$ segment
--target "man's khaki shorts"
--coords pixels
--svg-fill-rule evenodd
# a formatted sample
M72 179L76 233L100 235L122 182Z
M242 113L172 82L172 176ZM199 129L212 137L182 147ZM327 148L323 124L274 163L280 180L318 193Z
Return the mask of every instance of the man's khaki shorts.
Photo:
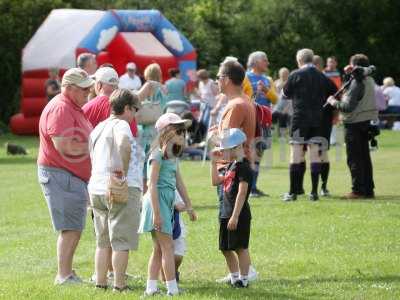
M140 189L133 187L129 187L129 197L128 202L123 204L115 203L109 203L108 198L104 195L90 195L90 199L94 214L94 223L97 245L98 248L106 248L111 247L113 251L118 251L137 250L138 246L138 229L140 220L141 194Z

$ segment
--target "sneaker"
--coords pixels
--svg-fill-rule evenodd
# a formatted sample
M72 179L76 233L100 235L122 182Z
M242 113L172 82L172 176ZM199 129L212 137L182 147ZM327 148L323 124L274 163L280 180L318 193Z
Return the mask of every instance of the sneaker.
M294 201L298 200L297 199L297 195L295 194L287 193L286 192L283 196L282 200L285 202Z
M325 188L321 188L320 196L321 195L323 197L331 197L331 195L328 189Z
M226 275L225 277L217 279L216 280L217 283L229 283L231 282L231 278L230 274Z
M177 296L181 295L185 293L185 290L181 288L178 287L178 293L174 294L173 294L169 292L168 291L166 295L169 297Z
M149 293L145 290L144 293L140 299L142 299L155 296L162 295L162 294L161 290L157 288L158 289Z
M259 194L255 191L254 191L250 193L249 197L252 198L257 198L261 196L260 194Z
M83 283L82 279L76 275L76 274L73 270L72 273L66 278L61 278L57 276L56 277L54 283L54 285L64 285L75 284L79 284Z
M247 284L244 284L242 280L238 279L240 280L238 280L233 284L232 285L233 287L238 288L248 288L249 284L248 286L248 282Z
M258 273L255 268L251 265L250 265L249 269L248 278L248 282L252 282L256 280L257 280L258 276Z
M249 269L248 278L248 282L251 282L256 281L258 277L258 273L255 268L251 265L250 265ZM225 277L217 279L216 281L217 283L221 283L226 284L226 283L230 284L231 282L231 278L230 274L227 274Z
M265 197L269 197L269 195L265 193L257 188L256 188L255 192L259 194L260 196Z
M319 199L318 194L316 193L310 193L309 196L309 200L312 201L318 201Z

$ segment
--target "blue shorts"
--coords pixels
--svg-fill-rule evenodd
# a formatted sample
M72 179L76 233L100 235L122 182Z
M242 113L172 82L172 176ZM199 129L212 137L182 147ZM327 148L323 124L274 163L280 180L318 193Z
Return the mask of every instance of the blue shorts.
M67 171L62 169L42 166L38 166L38 179L47 203L54 229L58 231L72 230L77 231L83 231L85 225L87 210L88 200L87 183Z

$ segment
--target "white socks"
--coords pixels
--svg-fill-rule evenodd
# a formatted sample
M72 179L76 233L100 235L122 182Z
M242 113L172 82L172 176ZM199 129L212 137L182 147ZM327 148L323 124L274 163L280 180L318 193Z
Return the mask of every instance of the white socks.
M177 284L176 279L170 281L166 281L167 291L168 289L168 294L173 295L175 295L179 293L178 285Z
M151 295L158 291L157 285L158 281L156 280L150 280L148 279L147 281L146 294Z
M239 278L239 272L233 272L235 273L230 273L231 284L234 284Z

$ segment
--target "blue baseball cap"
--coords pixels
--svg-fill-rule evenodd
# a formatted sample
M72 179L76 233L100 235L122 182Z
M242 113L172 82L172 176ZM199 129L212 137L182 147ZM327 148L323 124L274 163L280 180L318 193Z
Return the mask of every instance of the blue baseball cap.
M244 143L247 139L245 133L240 129L236 128L232 128L230 129L224 130L220 136L220 146L213 149L215 150L212 151L217 151L231 149L236 147Z

